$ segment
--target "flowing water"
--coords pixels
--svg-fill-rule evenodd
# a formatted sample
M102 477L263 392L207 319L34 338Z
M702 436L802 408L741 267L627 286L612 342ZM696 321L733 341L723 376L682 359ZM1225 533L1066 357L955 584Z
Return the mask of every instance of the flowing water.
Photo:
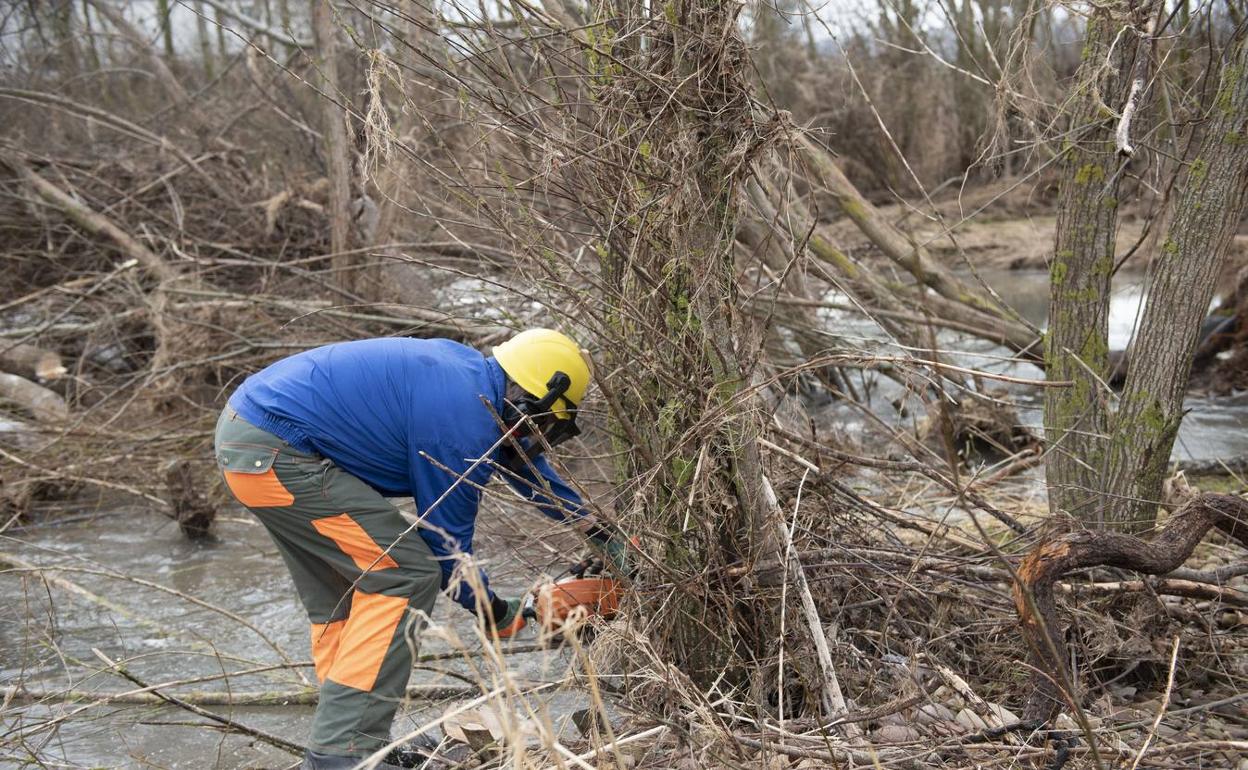
M135 685L108 671L95 649L150 684L243 670L308 659L308 627L283 564L263 529L242 510L217 523L213 543L190 544L167 519L148 511L117 508L63 524L29 528L0 539L0 552L33 563L64 567L44 574L69 581L93 596L88 599L61 584L47 584L35 573L9 570L0 574L0 689L20 682L31 691L114 693L135 689ZM0 766L19 766L34 753L47 762L74 767L285 768L297 758L242 736L224 734L184 710L162 705L104 705L91 708L52 728L48 721L85 705L56 697L37 703L9 703L0 712ZM496 686L495 669L471 653L463 659L432 663L414 673L412 683L463 690L447 701L415 700L396 723L396 733L439 717L450 704L461 703L479 694L470 683L476 666L488 688ZM207 705L207 709L298 743L303 740L313 711L309 706L253 706ZM310 688L295 672L311 679L311 668L289 668L169 689L170 693L306 693ZM421 654L480 648L473 640L472 615L440 598L432 620L468 643L452 646L443 633L424 634ZM520 549L525 566L491 570L495 588L504 595L517 595L543 567L558 573L564 559L530 546ZM530 684L559 679L567 672L568 653L547 651L505 656L512 676ZM587 698L574 691L552 691L527 698L530 707L548 716L556 733L569 733L568 715L587 704ZM491 554L513 548L515 521L510 514L493 518L477 540L488 568ZM239 622L177 596L100 572L146 581L210 604L254 625L267 639ZM535 530L545 520L533 513Z
M1211 460L1248 454L1248 393L1219 398L1190 395L1185 405L1190 410L1182 424L1172 457L1176 460ZM1007 349L956 333L940 332L937 339L947 362L980 370L1030 380L1043 380L1043 372L1033 365L1011 361ZM1048 299L1048 272L1039 271L1000 271L981 271L981 276L1022 316L1042 329L1047 323ZM1126 275L1116 280L1110 303L1109 340L1111 350L1126 349L1137 323L1144 292L1142 276ZM856 314L832 310L824 312L831 328L868 349L876 349L885 355L897 355L897 349L889 347L880 328ZM913 428L913 417L899 414L889 405L907 394L894 381L882 376L865 375L860 381L870 396L870 409L899 428ZM1035 429L1041 428L1043 397L1038 388L1024 384L989 382L991 386L1005 390L1017 404L1020 422ZM871 430L871 423L858 408L843 404L833 404L821 419L850 432ZM828 302L845 302L842 297L830 296Z

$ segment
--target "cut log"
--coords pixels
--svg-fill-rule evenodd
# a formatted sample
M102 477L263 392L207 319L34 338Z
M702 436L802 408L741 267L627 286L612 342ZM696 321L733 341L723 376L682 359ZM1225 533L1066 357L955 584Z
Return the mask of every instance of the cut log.
M49 389L17 375L8 373L0 373L0 401L7 401L15 404L41 423L53 423L62 421L68 417L68 406L62 397Z
M1087 530L1065 534L1045 541L1028 553L1019 566L1013 592L1032 672L1023 720L1050 721L1064 704L1078 705L1074 674L1067 668L1063 628L1058 621L1055 598L1055 584L1061 576L1076 570L1107 566L1150 574L1165 574L1179 567L1211 528L1217 527L1248 549L1248 501L1235 496L1205 493L1185 504L1151 540L1113 531Z
M30 344L19 343L0 350L0 370L42 383L59 379L68 373L59 354Z

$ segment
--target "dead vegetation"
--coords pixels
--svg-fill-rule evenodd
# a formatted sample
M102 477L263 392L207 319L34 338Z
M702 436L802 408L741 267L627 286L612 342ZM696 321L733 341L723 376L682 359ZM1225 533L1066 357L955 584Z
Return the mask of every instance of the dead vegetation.
M565 669L540 686L521 681L504 654L474 636L451 641L474 665L463 708L499 708L504 740L446 752L459 766L781 767L1230 766L1247 751L1244 554L1221 542L1197 548L1199 513L1173 517L1152 543L1183 539L1140 578L1140 559L1106 557L1103 540L1071 519L1043 516L1028 471L1055 449L1021 426L1009 387L1062 388L958 357L966 339L996 344L994 355L1044 364L1040 332L973 274L989 253L1012 265L1041 266L1051 250L1063 85L1077 66L1061 41L1081 34L1076 15L953 1L954 51L919 33L918 8L881 6L871 29L833 54L802 49L762 5L749 21L754 52L739 38L737 8L687 0L664 10L554 2L483 15L475 6L313 3L288 24L239 11L203 17L207 54L169 58L107 2L92 0L85 14L66 4L17 20L15 67L0 88L0 235L8 277L0 304L0 398L14 406L0 445L1 532L15 533L47 512L134 499L202 535L222 498L204 453L217 411L233 383L280 355L326 342L375 335L448 336L484 347L526 324L559 324L591 347L598 365L590 435L572 461L601 511L641 538L643 569L622 617L560 660ZM5 709L56 703L61 716L20 720L2 739L19 754L32 737L111 699L156 697L202 716L218 703L175 694L196 682L132 682L136 692L97 694L23 687L20 677L5 694ZM1159 162L1122 182L1137 221L1116 230L1120 253L1155 254L1171 166ZM511 720L555 687L595 696L573 745L539 720ZM1197 353L1221 388L1237 388L1242 333L1227 326ZM9 556L6 570L99 604L65 563L34 563ZM301 664L275 645L283 687L224 697L233 705L298 695ZM873 429L855 437L820 423L820 398L865 414ZM1174 109L1196 110L1203 102L1194 63L1174 68ZM891 411L871 404L868 377L899 394ZM825 312L847 308L871 335L835 327ZM1173 125L1156 121L1140 134L1173 150ZM1218 47L1190 18L1181 29L1195 49ZM808 39L821 38L817 15L795 7ZM208 36L214 18L235 41L223 47ZM134 678L123 661L103 658L103 670ZM1074 614L1065 637L1054 596ZM1057 701L1072 714L1050 722ZM449 694L412 690L413 701ZM51 60L34 44L51 37Z

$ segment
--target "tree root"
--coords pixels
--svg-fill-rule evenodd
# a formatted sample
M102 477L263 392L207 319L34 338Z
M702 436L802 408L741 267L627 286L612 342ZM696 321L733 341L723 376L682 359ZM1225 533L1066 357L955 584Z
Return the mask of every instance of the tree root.
M1065 663L1063 627L1058 622L1055 598L1055 585L1060 577L1072 571L1101 566L1124 568L1147 574L1165 574L1179 567L1213 526L1248 548L1248 501L1235 496L1205 493L1187 502L1151 540L1110 531L1083 531L1065 534L1045 541L1028 553L1019 566L1013 592L1032 672L1023 721L1041 720L1046 723L1053 718L1064 703L1074 706L1079 702L1074 690L1075 679Z

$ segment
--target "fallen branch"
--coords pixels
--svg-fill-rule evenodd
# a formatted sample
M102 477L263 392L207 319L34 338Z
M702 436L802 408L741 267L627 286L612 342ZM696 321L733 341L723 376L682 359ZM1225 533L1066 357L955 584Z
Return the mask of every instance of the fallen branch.
M58 690L45 688L34 688L20 685L0 688L0 700L27 702L55 700L60 701L94 701L130 705L150 705L168 701L168 697L158 691L163 685L141 685L142 690L114 693L75 689ZM255 707L266 706L297 706L316 705L319 699L317 689L305 688L296 690L248 692L226 691L193 691L179 694L177 698L184 703L200 706L226 705ZM480 688L474 685L452 685L416 684L407 686L405 697L414 700L439 700L457 698L474 697L480 694Z
M1150 589L1161 595L1169 595L1209 601L1216 601L1231 607L1248 608L1248 593L1232 588L1179 579L1165 579L1157 581L1134 580L1103 582L1088 584L1075 583L1071 584L1059 583L1057 587L1065 593L1083 593L1106 594L1140 592Z
M176 279L177 273L165 260L135 239L106 216L93 210L56 185L40 176L21 160L11 156L0 156L0 161L11 167L42 199L60 211L73 222L92 234L109 239L128 257L138 262L158 282L148 298L149 320L157 344L149 366L154 373L168 364L170 335L166 318L167 294L164 287Z
M774 516L778 540L783 546L788 568L793 572L809 633L817 654L817 659L822 675L822 705L829 716L843 715L849 711L843 695L827 643L827 635L819 616L818 611L801 563L793 554L793 543L784 518L780 513L776 496L769 480L764 475L762 483L762 491L768 506ZM862 733L856 724L844 723L843 730L848 737L857 739Z
M171 141L136 124L107 111L52 94L13 88L0 87L0 97L9 98L34 104L46 105L81 117L97 121L104 126L170 151L197 174L218 198L234 206L235 198L227 194L215 178L200 167L197 160Z
M734 740L747 747L767 752L773 752L792 757L814 759L834 763L839 766L848 761L864 767L882 767L881 763L911 770L930 767L920 761L901 756L898 752L880 749L864 750L855 750L832 745L824 749L811 749L794 746L776 741L765 741L739 735L732 735Z
M1111 531L1078 531L1046 540L1028 553L1019 566L1013 593L1032 671L1023 719L1051 721L1063 703L1075 706L1080 701L1072 690L1076 680L1066 664L1064 633L1058 619L1055 597L1055 582L1071 571L1105 565L1150 574L1165 574L1180 566L1212 527L1216 527L1248 548L1248 502L1236 496L1205 493L1185 504L1151 540Z
M171 267L160 257L128 234L107 217L94 211L56 185L37 174L23 161L12 155L0 156L0 161L7 165L43 199L89 233L106 238L111 241L127 256L136 260L156 278L161 281L173 278L175 274Z
M859 192L835 163L830 153L805 135L798 135L797 147L804 152L817 181L835 200L847 217L892 261L909 272L918 280L951 301L967 305L996 319L1003 326L1018 327L1018 333L1025 335L1030 332L1012 318L992 299L964 283L944 266L931 257L925 249L895 227Z
M24 343L18 343L0 349L0 370L26 378L42 382L57 380L64 376L67 372L60 355L55 352Z
M45 387L15 374L0 372L0 400L17 404L35 419L44 423L55 423L65 420L68 415L68 406L60 395Z

